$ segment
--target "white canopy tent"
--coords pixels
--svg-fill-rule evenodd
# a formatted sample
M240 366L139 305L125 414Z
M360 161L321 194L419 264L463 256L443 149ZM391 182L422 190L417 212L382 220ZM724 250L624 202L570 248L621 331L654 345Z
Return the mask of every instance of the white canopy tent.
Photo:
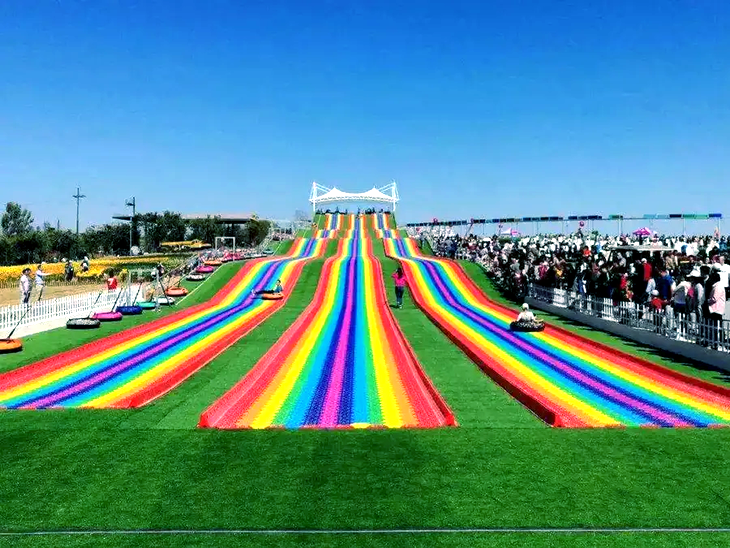
M379 188L374 187L366 192L358 193L350 193L342 191L336 187L328 188L313 182L309 200L315 213L319 205L326 204L348 202L374 202L390 204L392 211L395 212L399 196L396 182L394 181L389 184Z

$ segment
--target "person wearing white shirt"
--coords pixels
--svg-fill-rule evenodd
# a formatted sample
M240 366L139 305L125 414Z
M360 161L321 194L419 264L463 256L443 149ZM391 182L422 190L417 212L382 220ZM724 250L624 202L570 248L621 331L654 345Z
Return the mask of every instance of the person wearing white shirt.
M35 284L38 291L38 301L40 301L42 297L44 290L45 286L45 282L44 277L49 275L42 270L44 263L40 263L37 267L35 274Z
M728 290L730 287L730 265L726 264L725 257L721 255L718 258L720 281L726 292L726 298L727 296Z
M28 304L30 299L31 291L31 281L29 275L31 271L30 268L23 269L19 284L21 296L21 304Z
M526 302L522 306L522 310L518 316L517 319L518 322L534 322L536 319L533 313L529 310L529 306Z

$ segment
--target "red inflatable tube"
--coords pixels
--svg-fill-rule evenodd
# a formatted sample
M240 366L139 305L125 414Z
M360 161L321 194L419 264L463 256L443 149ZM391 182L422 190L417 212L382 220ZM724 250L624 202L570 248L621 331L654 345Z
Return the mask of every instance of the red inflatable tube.
M182 287L171 287L166 290L165 293L168 296L175 297L179 297L184 296L188 294L188 290L186 288Z

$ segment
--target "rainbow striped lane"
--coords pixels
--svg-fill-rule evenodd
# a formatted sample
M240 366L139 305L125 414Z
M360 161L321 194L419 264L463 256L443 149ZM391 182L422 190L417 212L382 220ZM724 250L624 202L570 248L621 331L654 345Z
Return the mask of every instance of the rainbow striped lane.
M355 220L355 214L325 214L325 228L314 230L314 239L333 239L339 237L352 237Z
M325 214L324 223L325 224L324 229L326 230L337 231L342 228L343 219L344 215L339 213L331 214L327 213L329 214Z
M400 261L405 271L414 300L437 325L495 381L549 424L566 427L611 427L634 426L659 427L696 427L727 426L730 422L730 390L668 369L583 338L568 331L549 326L541 333L518 333L510 331L509 324L516 317L514 312L489 300L455 262L421 255L413 239L384 240L386 254Z
M379 213L372 215L373 219L373 227L375 234L378 239L382 239L387 238L396 239L400 238L400 234L396 228L391 227L391 215Z
M314 233L313 235L314 239L332 239L338 236L338 230L322 229L315 229Z
M287 292L295 285L304 262L322 255L326 242L300 239L295 241L289 254L283 257L260 259L248 262L214 298L206 303L94 342L70 351L0 375L0 408L125 408L142 406L174 388L247 333L283 305L284 301L269 301L254 297L253 292L272 286L280 278Z
M356 428L379 427L397 428L414 427L424 428L457 425L453 415L424 372L395 322L387 302L380 264L372 255L372 242L365 237L364 215L355 227L355 238L340 240L337 255L327 260L313 301L286 333L240 382L202 414L199 426L204 427L227 428Z

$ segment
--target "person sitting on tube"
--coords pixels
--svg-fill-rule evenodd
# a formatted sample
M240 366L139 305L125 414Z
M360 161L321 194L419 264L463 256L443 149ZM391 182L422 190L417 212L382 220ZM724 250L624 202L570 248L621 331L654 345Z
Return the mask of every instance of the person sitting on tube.
M533 322L537 321L535 316L529 309L529 305L525 302L522 306L522 310L518 316L517 319L518 322Z

